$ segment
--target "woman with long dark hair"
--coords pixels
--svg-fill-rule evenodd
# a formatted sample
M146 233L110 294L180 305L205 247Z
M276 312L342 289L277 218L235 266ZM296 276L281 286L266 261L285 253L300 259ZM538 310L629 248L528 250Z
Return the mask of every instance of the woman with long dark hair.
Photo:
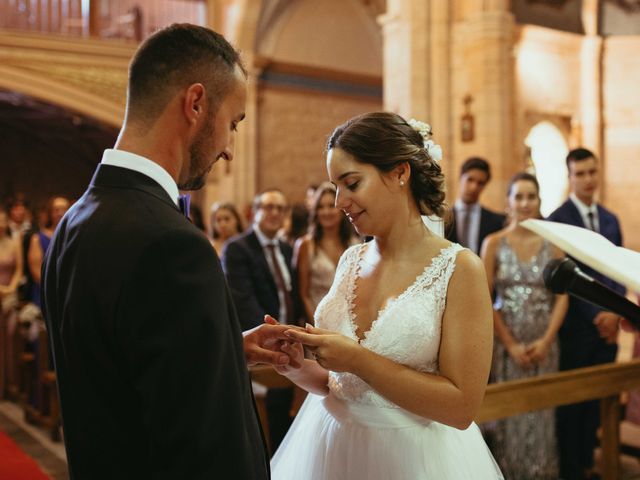
M235 206L232 203L227 202L223 203L215 203L211 209L210 222L211 234L210 238L212 244L218 255L221 255L223 244L230 238L242 232L243 228L240 216Z
M317 188L313 197L309 219L309 233L296 242L294 254L294 265L298 275L299 289L307 320L312 323L315 310L318 304L327 293L332 285L338 261L347 248L357 243L357 238L347 218L335 205L336 189L331 183L325 182Z
M441 237L428 227L423 216L444 216L444 177L439 163L440 149L431 139L431 127L420 122L408 122L396 114L381 112L359 116L336 128L328 143L327 168L331 182L337 187L336 206L343 210L360 235L373 237L371 241L348 248L341 257L331 289L320 302L315 313L316 327L288 330L289 337L306 345L312 357L304 359L300 343L287 343L281 348L302 364L301 368L276 367L283 374L310 393L272 461L272 479L417 480L421 479L490 480L502 478L477 426L472 423L484 396L491 360L492 338L491 304L482 263L473 253Z

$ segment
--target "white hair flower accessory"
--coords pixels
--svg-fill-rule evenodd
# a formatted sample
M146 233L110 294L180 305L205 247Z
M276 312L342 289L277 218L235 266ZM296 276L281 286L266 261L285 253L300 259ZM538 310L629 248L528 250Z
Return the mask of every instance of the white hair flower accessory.
M414 119L409 119L408 124L423 137L423 141L424 147L427 151L428 154L434 161L439 162L442 158L443 154L442 149L440 145L435 143L431 138L432 134L432 129L430 125L426 123Z

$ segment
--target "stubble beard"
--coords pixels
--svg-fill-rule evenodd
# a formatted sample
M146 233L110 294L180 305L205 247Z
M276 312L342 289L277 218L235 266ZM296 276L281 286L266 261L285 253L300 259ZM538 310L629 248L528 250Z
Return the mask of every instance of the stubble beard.
M209 118L206 123L198 133L195 138L189 149L190 159L189 176L185 181L178 185L178 188L182 190L199 190L206 184L206 177L215 162L208 160L209 156L206 153L206 146L215 133L213 118Z

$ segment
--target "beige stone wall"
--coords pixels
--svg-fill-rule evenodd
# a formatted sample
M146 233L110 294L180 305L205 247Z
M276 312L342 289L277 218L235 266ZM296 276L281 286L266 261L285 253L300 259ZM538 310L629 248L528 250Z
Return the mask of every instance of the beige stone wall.
M325 165L325 148L328 137L337 125L358 114L381 109L381 101L366 97L349 97L341 95L304 90L286 89L274 87L266 87L259 94L259 104L257 146L257 190L274 186L282 189L291 201L302 201L308 184L328 180Z
M604 162L604 170L606 189L605 204L619 216L622 226L626 246L640 252L640 96L638 92L640 77L640 37L636 36L608 38L605 43L603 63L604 71L604 115L605 119L604 140L605 149Z

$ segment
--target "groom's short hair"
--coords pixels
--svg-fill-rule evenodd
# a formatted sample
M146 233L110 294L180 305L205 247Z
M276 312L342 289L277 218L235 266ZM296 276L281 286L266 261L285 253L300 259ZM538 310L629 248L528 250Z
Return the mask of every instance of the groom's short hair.
M242 64L239 54L223 36L205 27L185 23L171 25L154 33L141 44L130 63L127 102L127 116L152 124L158 118L172 98L181 90L195 83L202 83L205 87L209 101L213 103L215 112L233 84L237 65L246 76L246 70Z

